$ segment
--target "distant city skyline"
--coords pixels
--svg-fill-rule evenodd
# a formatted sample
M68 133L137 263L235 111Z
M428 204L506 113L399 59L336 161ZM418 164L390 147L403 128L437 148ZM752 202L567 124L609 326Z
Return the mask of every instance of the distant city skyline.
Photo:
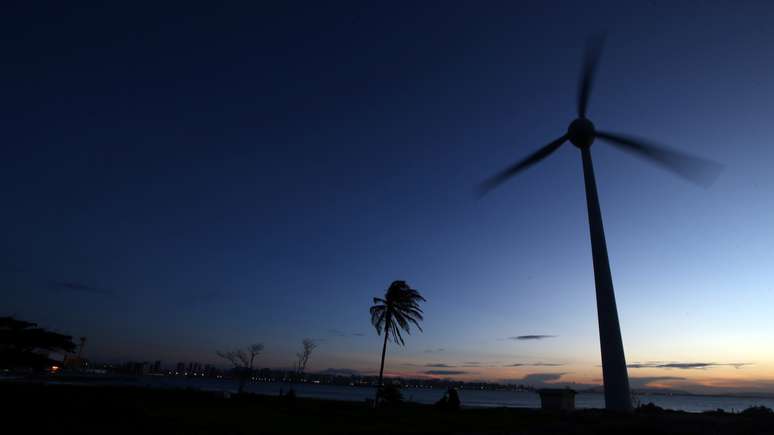
M496 361L429 362L418 364L401 359L392 364L393 368L385 371L385 376L396 378L436 380L521 385L536 387L567 386L584 389L601 388L601 377L582 380L569 376L568 367L573 367L571 363L537 361L508 363ZM774 385L768 383L746 382L739 375L732 381L694 380L691 375L697 373L706 373L711 370L724 375L744 374L738 370L754 368L754 363L692 362L657 361L635 362L628 363L632 388L639 390L685 391L696 394L730 394L739 393L774 394ZM91 360L92 367L108 364L119 367L129 364L145 365L149 373L164 371L177 371L183 373L214 370L227 371L232 367L218 357L204 356L200 358L167 361L144 357L125 359L116 357ZM378 377L378 369L367 363L360 369L348 367L321 367L312 357L310 375L326 375ZM277 356L270 354L257 358L256 370L294 371L292 357L287 364L267 365L265 361L278 361ZM423 350L428 357L426 361L450 361L443 348ZM510 336L504 339L525 341L556 337L549 335ZM541 370L519 378L506 375L515 368ZM332 336L341 337L341 331L331 330ZM318 339L318 344L326 343L325 339ZM599 369L598 364L591 369Z
M392 373L387 379L400 380L408 385L423 384L441 386L451 384L479 385L527 388L568 387L583 391L601 391L602 386L600 382L584 383L562 380L563 373L537 373L528 375L521 379L488 380L475 378L465 379L455 378L453 370L431 370L438 373ZM158 375L178 377L197 377L228 378L233 367L228 365L203 363L196 361L165 363L161 360L149 361L148 360L104 362L94 361L87 364L86 369L93 370L137 375ZM676 376L631 376L633 391L652 393L683 393L713 395L740 395L751 394L763 397L774 395L770 390L758 388L742 389L725 386L712 386L682 382L683 389L663 382L668 381L687 381L687 379ZM378 372L373 370L361 371L345 368L329 368L307 372L303 377L308 380L321 380L337 378L336 382L341 383L350 378L357 379L358 385L375 385L378 379ZM256 366L254 382L284 382L283 377L295 371L295 367L276 367ZM694 363L688 364L678 363L664 363L681 369L706 367L723 364ZM514 364L518 366L551 367L562 366L562 364L538 363L534 364ZM451 368L456 367L446 364L436 363L425 366L436 368ZM481 363L467 362L460 367L482 367ZM631 366L637 368L638 362ZM695 367L684 367L690 365Z

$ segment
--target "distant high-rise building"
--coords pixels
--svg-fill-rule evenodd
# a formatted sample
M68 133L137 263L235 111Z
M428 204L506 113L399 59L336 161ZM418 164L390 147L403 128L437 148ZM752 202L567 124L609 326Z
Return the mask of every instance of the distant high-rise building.
M123 372L133 375L143 375L147 373L149 365L148 362L143 362L129 361L123 364Z
M186 371L185 367L185 363L181 362L180 361L177 365L176 370L178 374L182 374Z

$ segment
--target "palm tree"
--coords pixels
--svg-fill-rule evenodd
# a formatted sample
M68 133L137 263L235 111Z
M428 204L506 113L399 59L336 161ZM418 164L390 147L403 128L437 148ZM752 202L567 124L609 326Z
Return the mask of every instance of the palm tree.
M422 311L418 303L425 300L417 290L413 289L404 281L394 281L386 292L384 298L373 298L374 305L370 308L371 322L380 336L384 330L384 340L382 352L377 393L377 402L383 386L383 373L387 342L390 337L397 344L401 345L405 344L400 330L410 334L410 324L412 323L422 332L419 322L423 320Z

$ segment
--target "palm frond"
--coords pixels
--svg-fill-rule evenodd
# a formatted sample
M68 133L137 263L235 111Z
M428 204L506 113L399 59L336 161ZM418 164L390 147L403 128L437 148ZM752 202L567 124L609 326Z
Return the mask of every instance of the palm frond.
M384 298L373 298L374 305L370 309L372 323L379 334L384 330L396 344L405 345L402 332L410 333L412 323L419 331L423 331L420 324L423 319L423 312L419 304L425 300L418 291L412 288L404 281L394 281L386 291Z
M401 346L405 345L405 343L400 331L400 329L396 323L393 323L390 325L390 329L392 333L392 338L395 343L401 345Z
M373 307L371 312L372 316L372 321L371 319L372 324L376 329L378 334L381 335L381 331L385 328L385 319L387 311L385 307Z

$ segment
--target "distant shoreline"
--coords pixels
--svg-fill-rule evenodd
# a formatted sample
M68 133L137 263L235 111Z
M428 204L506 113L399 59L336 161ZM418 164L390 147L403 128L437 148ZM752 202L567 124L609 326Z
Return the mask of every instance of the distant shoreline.
M193 378L178 376L84 375L62 375L50 377L5 379L0 376L0 383L16 383L79 387L130 387L154 390L182 390L235 394L237 385L235 381L227 378ZM774 409L774 399L767 397L687 394L682 392L666 393L649 391L637 393L634 397L635 405L644 405L650 403L665 409L693 413L722 409L728 412L737 412L752 406L765 406ZM530 391L466 389L459 389L463 408L496 408L501 407L535 409L541 407L537 393ZM374 387L366 385L343 385L307 383L295 383L294 387L300 397L318 400L344 401L359 403L373 396ZM423 405L434 404L443 394L444 389L426 387L422 388L402 388L404 399ZM604 398L600 391L580 390L576 398L576 408L581 409L604 409ZM278 397L281 389L287 391L290 386L282 382L256 382L248 384L247 393Z
M76 382L80 380L85 383L92 382L127 381L140 381L144 379L172 379L184 382L188 380L194 381L205 379L215 382L234 382L229 378L201 378L159 374L137 375L101 375L79 374L64 374L60 375L34 378L43 381L71 381ZM774 393L759 393L751 392L729 393L693 393L685 391L672 391L668 390L662 391L651 389L646 390L638 389L632 389L633 394L639 396L695 397L741 399L774 399ZM302 382L299 384L374 389L374 385L360 384L348 385L333 383ZM491 384L500 386L504 388L489 388L485 391L499 391L510 392L533 391L532 389L507 388L501 384ZM439 386L428 385L424 386L405 385L400 388L432 389L442 391L447 389L447 385ZM283 381L257 381L248 383L251 385L282 385L287 383ZM604 394L600 389L594 388L592 389L574 389L578 394ZM462 390L479 391L478 388L467 387L463 384L454 387ZM571 386L560 385L556 388L568 388L573 389ZM411 379L404 381L408 384L412 384ZM0 375L0 381L8 379Z

